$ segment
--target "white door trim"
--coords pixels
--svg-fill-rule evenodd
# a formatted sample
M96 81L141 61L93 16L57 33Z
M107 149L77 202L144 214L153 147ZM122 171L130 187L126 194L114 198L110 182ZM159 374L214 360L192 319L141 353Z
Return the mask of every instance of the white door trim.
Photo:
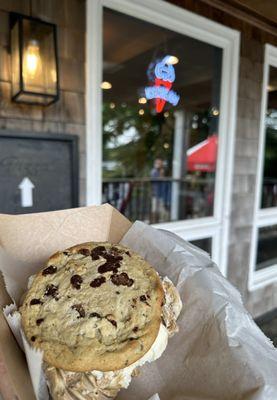
M255 200L251 243L248 285L249 290L253 291L260 288L277 281L277 265L272 265L261 270L255 271L257 255L258 234L259 228L277 224L277 207L266 208L262 209L261 207L264 159L266 132L265 125L265 118L267 107L267 88L269 81L269 69L271 65L277 68L277 47L267 44L265 46L264 60L263 79L262 91L261 110L260 123L259 142L255 194Z
M86 44L87 58L86 88L87 98L86 108L87 116L86 134L87 138L87 204L101 204L101 173L102 151L102 97L100 86L102 75L102 17L103 7L107 7L117 11L155 24L216 46L223 49L220 109L219 136L219 150L217 166L214 213L213 217L197 219L193 221L180 221L174 223L158 225L160 227L166 225L169 230L184 235L189 239L193 237L191 229L193 223L199 233L199 238L203 238L203 234L209 234L209 229L216 229L212 236L219 238L213 242L213 258L216 254L217 261L222 272L226 275L227 269L227 260L231 195L235 133L237 93L239 58L240 36L239 32L164 1L160 0L87 0L87 40Z
M86 205L97 205L101 204L102 192L102 92L100 87L102 79L102 22L103 18L102 16L103 8L100 0L87 0L86 5L86 178Z

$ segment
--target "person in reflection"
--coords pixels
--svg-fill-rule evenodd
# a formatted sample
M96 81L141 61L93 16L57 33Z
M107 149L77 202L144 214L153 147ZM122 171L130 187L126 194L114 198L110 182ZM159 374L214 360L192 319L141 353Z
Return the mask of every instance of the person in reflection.
M169 215L168 208L170 207L169 200L170 196L169 189L169 182L161 178L165 178L165 170L164 161L160 158L156 158L153 167L151 171L152 185L152 201L151 205L152 217L152 222L160 222L168 220L168 213Z

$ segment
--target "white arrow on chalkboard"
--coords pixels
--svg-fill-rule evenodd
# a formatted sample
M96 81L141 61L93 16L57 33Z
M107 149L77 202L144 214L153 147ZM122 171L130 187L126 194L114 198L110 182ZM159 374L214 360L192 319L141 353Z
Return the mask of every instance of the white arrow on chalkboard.
M33 205L33 190L35 186L34 185L28 177L24 177L18 187L20 189L21 193L21 206L24 207L32 207Z

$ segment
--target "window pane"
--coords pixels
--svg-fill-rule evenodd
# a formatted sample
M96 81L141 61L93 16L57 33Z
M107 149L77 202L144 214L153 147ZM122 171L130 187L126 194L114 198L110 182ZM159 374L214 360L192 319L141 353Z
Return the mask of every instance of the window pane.
M211 254L212 240L211 238L203 238L205 239L200 239L191 241L189 242L196 246L200 248L210 254Z
M262 194L262 208L273 207L277 207L277 68L271 66L269 72L269 83L267 88L268 98L266 115L265 122L266 137L265 140L265 151L263 183Z
M264 227L259 229L258 240L257 260L256 265L256 270L259 270L268 267L272 265L277 265L277 225L271 225L273 226Z
M222 50L218 48L180 34L114 11L104 9L103 92L103 202L109 202L132 220L139 219L147 222L154 223L209 216L213 215L215 175L217 156L217 143L220 94Z

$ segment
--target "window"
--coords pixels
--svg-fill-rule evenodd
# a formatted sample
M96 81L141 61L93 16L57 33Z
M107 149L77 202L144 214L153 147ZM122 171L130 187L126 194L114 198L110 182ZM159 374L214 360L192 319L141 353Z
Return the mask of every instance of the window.
M263 171L262 200L261 208L277 207L277 66L269 66L268 77L268 83L266 88L267 96L267 102L265 119L264 123L265 135L264 164Z
M239 46L239 33L160 0L142 0L135 2L128 0L97 0L87 3L87 51L88 55L87 88L87 204L108 202L117 208L131 220L138 219L173 232L190 241L196 241L203 248L209 251L224 273L226 269L226 259L234 136Z
M210 238L207 238L203 239L191 240L190 242L194 245L204 250L210 254L211 254L212 250L212 239Z
M116 207L132 221L139 219L149 223L156 223L213 216L218 134L218 130L221 78L222 49L153 24L109 9L104 8L103 19L103 160L102 168L103 184L103 201L108 202ZM155 66L166 58L175 73L175 79L171 87L179 97L177 106L166 102L157 111L157 100L146 98L146 88L156 87Z
M265 50L264 73L263 92L261 116L259 151L256 191L256 201L252 240L249 281L249 289L253 290L259 287L264 286L277 280L277 173L277 48L266 44Z
M259 228L258 233L258 245L256 265L256 270L260 270L268 267L273 265L277 265L277 225L273 225Z

